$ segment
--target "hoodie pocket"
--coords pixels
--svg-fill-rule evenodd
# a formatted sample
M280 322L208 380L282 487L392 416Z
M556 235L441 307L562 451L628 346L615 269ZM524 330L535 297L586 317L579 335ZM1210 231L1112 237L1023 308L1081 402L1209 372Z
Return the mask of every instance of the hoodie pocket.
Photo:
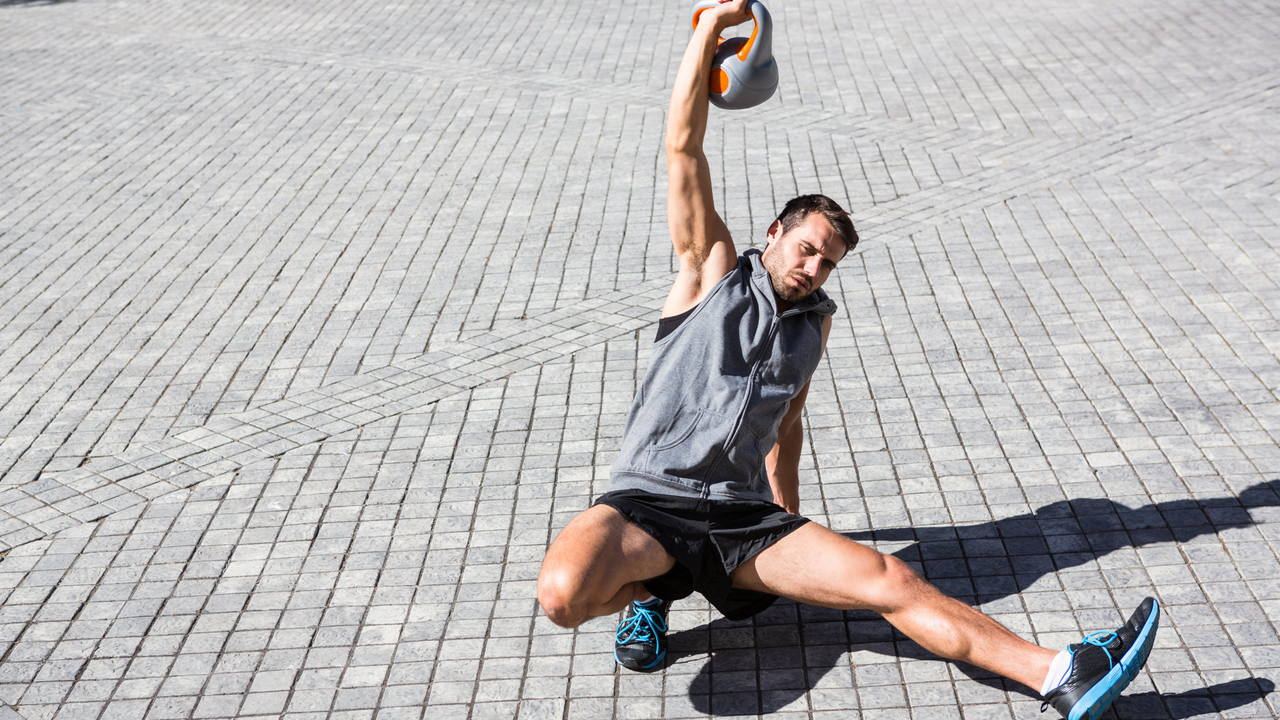
M733 419L704 411L683 414L673 422L669 431L655 441L648 449L646 466L654 474L694 479L707 470L722 451L732 429Z

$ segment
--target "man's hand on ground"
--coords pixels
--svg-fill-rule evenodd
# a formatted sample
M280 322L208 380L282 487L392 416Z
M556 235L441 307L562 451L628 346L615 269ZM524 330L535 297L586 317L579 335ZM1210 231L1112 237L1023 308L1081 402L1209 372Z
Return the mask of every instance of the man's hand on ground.
M799 504L798 488L788 493L786 492L780 493L775 489L775 501L789 513L796 515L800 515Z

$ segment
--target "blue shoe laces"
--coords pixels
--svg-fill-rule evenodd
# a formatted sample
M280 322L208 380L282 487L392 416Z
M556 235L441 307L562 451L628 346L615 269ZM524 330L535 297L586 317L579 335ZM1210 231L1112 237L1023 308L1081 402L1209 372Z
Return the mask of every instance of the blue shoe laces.
M649 608L633 601L632 606L634 614L618 625L615 639L618 644L625 645L634 642L657 642L657 632L667 632L666 621L657 609L661 607L661 602Z
M1114 631L1098 631L1087 636L1082 640L1083 644L1088 644L1098 647L1103 650L1108 660L1109 665L1108 670L1112 669L1115 664L1110 651L1106 648L1109 644L1119 637Z

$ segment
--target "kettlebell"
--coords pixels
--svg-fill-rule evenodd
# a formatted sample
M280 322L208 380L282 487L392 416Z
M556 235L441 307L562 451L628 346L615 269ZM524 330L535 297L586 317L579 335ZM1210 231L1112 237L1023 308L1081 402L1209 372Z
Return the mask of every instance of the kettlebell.
M771 51L772 23L770 15L761 2L754 0L747 8L754 21L754 28L749 38L721 38L712 62L709 93L711 103L723 109L746 109L763 103L773 95L778 85L778 70ZM691 15L692 28L697 28L699 16L702 12L718 5L717 0L699 0L694 6Z

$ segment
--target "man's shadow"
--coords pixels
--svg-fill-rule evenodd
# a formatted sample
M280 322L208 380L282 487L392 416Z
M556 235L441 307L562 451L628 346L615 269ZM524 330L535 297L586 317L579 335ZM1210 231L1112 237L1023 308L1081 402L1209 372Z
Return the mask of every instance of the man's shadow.
M976 525L895 529L844 533L862 543L909 543L891 554L911 564L947 594L971 604L987 604L1024 591L1046 575L1092 562L1117 550L1173 542L1181 543L1229 529L1254 526L1249 509L1280 506L1280 479L1248 487L1236 497L1169 501L1134 509L1107 499L1081 499L1053 503L1028 514ZM771 713L786 707L817 686L847 652L866 652L919 659L936 657L895 630L877 614L865 611L836 611L782 601L749 621L733 622L721 619L668 637L672 663L693 655L711 654L690 687L691 702L699 711L716 715ZM1125 697L1115 706L1122 717L1182 718L1250 704L1275 690L1271 680L1246 678L1172 696L1147 693ZM903 695L896 664L872 664L856 667L855 685L876 689L882 695ZM1022 686L973 667L959 665L964 673L985 686L1039 698Z

